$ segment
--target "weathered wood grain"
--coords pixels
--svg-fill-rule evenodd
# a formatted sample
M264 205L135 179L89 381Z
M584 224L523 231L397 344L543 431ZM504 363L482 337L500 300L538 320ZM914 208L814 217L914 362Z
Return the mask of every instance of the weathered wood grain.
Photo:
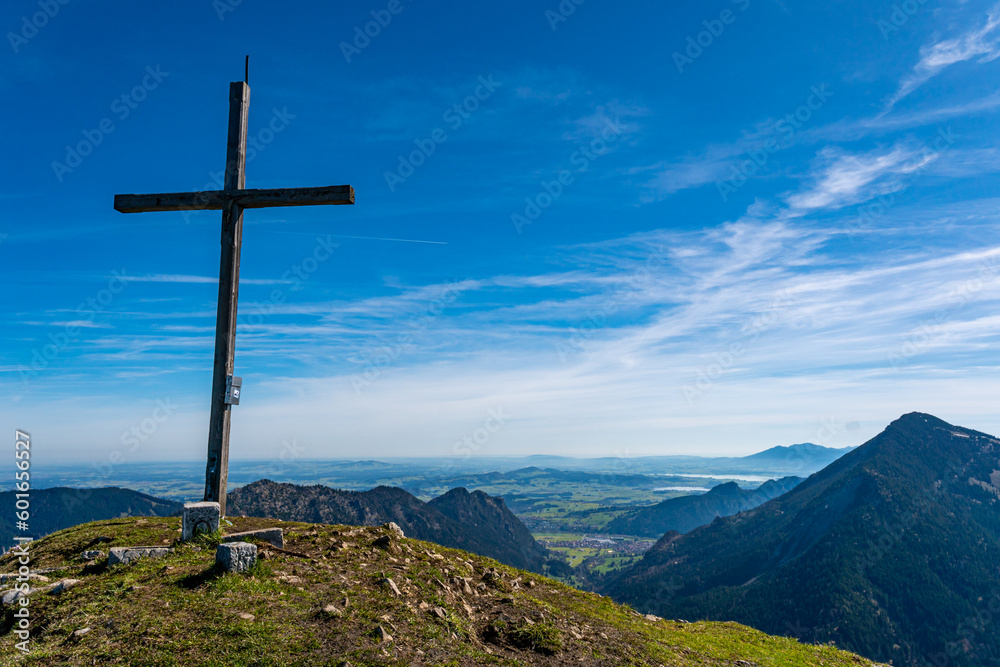
M225 403L226 380L234 371L238 297L243 219L243 208L235 199L229 198L223 210L223 217L215 347L204 500L218 502L221 516L225 517L231 416L231 406ZM229 95L230 109L227 145L227 158L224 185L227 191L239 190L245 187L246 147L250 88L245 82L231 82Z
M314 187L265 189L244 189L175 193L145 194L129 194L115 195L114 210L124 213L195 210L224 210L229 202L233 201L244 209L291 206L332 205L353 205L355 199L354 188L348 185Z

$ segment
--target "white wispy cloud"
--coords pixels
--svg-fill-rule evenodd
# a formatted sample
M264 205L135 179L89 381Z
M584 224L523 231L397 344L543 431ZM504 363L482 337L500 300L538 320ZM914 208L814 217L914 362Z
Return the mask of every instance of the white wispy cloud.
M247 387L246 406L233 428L244 456L265 455L272 443L295 437L315 456L388 455L406 453L450 455L452 443L481 425L490 409L502 409L511 419L480 453L522 454L545 450L591 455L676 453L709 446L721 453L745 453L771 445L813 439L824 418L863 422L862 439L904 412L920 408L985 429L989 424L967 416L988 414L989 350L1000 344L995 316L1000 299L1000 250L995 207L983 205L979 213L963 209L959 217L976 221L977 228L920 231L921 245L863 246L847 256L833 250L840 232L785 219L745 220L705 230L658 230L564 249L562 261L575 265L574 270L487 276L455 284L455 302L429 309L449 283L401 286L395 294L355 301L287 304L260 323L241 325L237 359ZM110 367L136 383L158 368L181 369L201 386L210 381L211 327L201 322L179 323L154 331L122 332L87 343L80 364ZM170 436L178 442L199 442L205 417L195 410L171 422ZM689 404L683 389L712 372L712 382L697 400ZM115 439L124 427L113 421L86 431ZM711 370L735 343L743 349L719 374ZM889 358L915 341L919 343L898 370ZM371 385L357 392L351 380L377 368ZM942 369L964 369L961 384ZM420 317L421 328L406 326L409 316ZM929 220L954 212L924 211ZM52 382L64 381L65 372L54 370ZM859 444L854 439L824 444Z
M111 328L111 324L104 322L99 322L92 320L73 320L69 321L59 321L51 322L50 325L53 326L68 328L92 328L96 329L107 328Z
M895 191L902 186L904 177L910 176L935 160L939 155L922 147L907 143L898 143L890 148L878 148L865 153L853 154L838 148L830 147L821 151L818 158L818 165L812 177L814 184L804 191L794 193L786 197L789 216L801 216L815 210L839 208L867 200L877 195Z
M631 170L632 174L650 172L654 173L643 185L646 191L640 198L645 203L662 199L676 192L719 181L729 176L734 159L745 151L744 144L712 145L703 154L687 156L676 161L662 161L652 165Z
M653 174L643 184L644 192L640 199L645 203L662 199L676 192L720 181L732 176L735 165L748 158L748 151L762 148L767 140L775 137L778 132L776 119L768 119L755 124L753 128L745 131L737 138L727 142L718 142L710 144L701 151L631 169L630 174ZM782 149L789 147L793 142L785 135L780 143Z
M219 279L215 277L180 274L150 274L152 275L127 276L127 282L134 282L171 283L182 284L217 284ZM260 279L246 278L240 277L240 284L271 285L285 285L295 283L291 280L275 279Z
M989 62L1000 56L1000 35L995 33L1000 24L1000 4L989 10L985 24L952 39L936 41L921 48L920 59L911 72L900 82L898 90L887 103L886 110L890 110L901 100L949 66L978 58L979 63Z
M637 119L650 115L650 110L640 105L623 103L617 100L612 100L607 103L598 105L586 114L569 121L569 128L564 134L565 139L573 141L587 141L601 137L607 137L610 130L617 138L635 133L638 128Z
M398 442L447 456L451 433L458 440L488 409L502 407L512 415L512 425L489 447L505 453L527 453L538 448L572 447L575 452L612 455L615 442L635 453L662 453L720 440L720 434L730 433L734 443L751 448L750 424L815 430L825 416L816 404L836 404L840 420L879 422L917 408L943 413L985 410L985 401L946 401L954 380L940 375L935 360L944 355L980 354L997 342L993 310L1000 297L1000 246L968 251L885 254L880 248L846 263L825 250L837 233L776 223L744 223L701 232L679 233L664 230L577 248L579 262L607 266L607 255L627 256L616 273L620 280L648 269L651 275L623 293L610 282L590 281L596 291L563 301L567 325L534 329L519 326L526 309L549 304L532 300L531 280L522 281L524 304L516 309L498 307L482 313L447 312L417 344L434 350L430 360L413 349L382 368L371 386L359 394L351 390L350 378L363 372L364 366L330 369L322 376L276 379L263 389L279 398L266 411L300 425L302 436L321 443L325 419L305 419L308 414L326 414L343 435L341 442ZM727 353L739 341L745 350L692 406L682 392ZM901 370L888 361L937 312L945 313L931 335ZM389 419L380 410L388 403L399 407ZM266 429L269 418L256 414L256 427ZM561 358L557 346L570 345L573 353ZM648 252L669 247L650 262Z

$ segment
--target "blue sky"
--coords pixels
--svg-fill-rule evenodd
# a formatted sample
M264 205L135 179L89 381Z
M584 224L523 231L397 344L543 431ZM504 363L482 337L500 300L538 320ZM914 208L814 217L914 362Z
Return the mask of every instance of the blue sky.
M246 213L236 365L245 391L233 417L233 458L278 458L291 441L306 457L365 458L379 456L740 454L805 440L837 447L861 443L901 414L919 409L969 427L1000 433L996 399L1000 232L997 227L1000 160L1000 6L979 2L795 2L748 0L690 3L511 2L505 3L303 2L277 12L272 3L227 0L146 4L6 2L0 21L6 35L0 85L7 120L0 192L0 276L4 281L0 428L31 431L41 461L100 461L119 451L124 461L202 458L206 441L220 236L219 212L120 214L112 209L113 194L212 189L224 164L228 82L243 78L243 55L251 54L249 187L352 184L356 206L254 210Z

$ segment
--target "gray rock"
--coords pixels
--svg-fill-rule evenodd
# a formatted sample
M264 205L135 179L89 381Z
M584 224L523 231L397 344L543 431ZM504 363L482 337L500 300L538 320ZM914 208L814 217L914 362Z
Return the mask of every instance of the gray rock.
M66 590L75 586L81 583L81 580L75 579L64 579L60 581L45 587L44 592L53 595L57 595L62 593Z
M375 629L373 633L376 638L381 642L385 643L389 643L393 642L393 638L383 626L379 625Z
M104 556L103 551L97 550L86 550L81 553L81 559L85 561L93 561L98 559Z
M0 602L4 605L11 605L21 597L27 597L36 591L34 589L29 588L26 592L18 588L14 588L3 592Z
M217 548L216 557L216 562L227 572L244 572L255 564L257 557L257 548L254 544L243 542L221 543Z
M108 565L127 564L143 558L159 558L165 556L173 551L172 549L167 547L145 546L139 546L135 547L115 547L110 549L108 556Z
M384 587L388 589L396 596L400 596L401 593L398 587L395 583L391 578L385 578L379 583Z
M394 522L388 522L384 527L389 530L396 534L400 539L405 538L404 531Z
M238 542L253 538L270 543L274 546L280 548L284 548L283 533L283 529L279 528L267 528L231 534L223 536L223 542Z
M220 519L220 507L218 502L196 502L184 504L182 519L182 541L188 541L192 539L199 533L213 533L219 529Z

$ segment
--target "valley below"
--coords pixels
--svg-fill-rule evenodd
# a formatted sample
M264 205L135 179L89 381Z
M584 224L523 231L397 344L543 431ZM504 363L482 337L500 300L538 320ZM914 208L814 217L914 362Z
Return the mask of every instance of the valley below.
M440 458L346 461L295 459L279 463L255 460L230 462L230 493L263 478L283 484L316 485L347 491L367 491L382 486L402 489L426 503L458 487L500 498L554 560L548 574L573 586L590 588L596 578L635 564L663 532L634 534L609 529L610 524L667 500L700 496L721 485L734 484L751 492L769 480L792 474L807 475L847 452L805 444L771 449L748 457L717 459L685 456L591 459L546 456L460 459ZM137 491L175 504L200 499L202 464L183 462L160 462L101 467L97 466L55 466L37 472L38 486L79 488L81 478L97 488L116 487ZM64 498L63 505L79 505L79 491ZM88 520L104 517L99 514L84 517ZM706 523L716 515L710 508Z
M894 421L878 436L852 450L828 450L811 444L776 448L742 459L704 460L640 460L623 471L619 461L527 459L465 461L463 470L446 460L296 462L263 479L264 462L235 463L226 514L236 523L254 518L319 525L382 526L396 523L408 537L488 558L498 563L608 597L654 619L733 622L814 644L832 643L878 661L917 666L944 655L947 664L975 667L1000 655L996 626L977 609L995 613L997 521L998 439L913 412ZM198 492L175 479L198 479L187 463L134 466L116 471L113 485L90 488L50 487L33 490L35 539L86 522L140 516L177 518L181 502L199 498ZM65 482L84 473L67 469L45 471L47 482ZM2 491L0 505L13 512L14 491ZM173 489L159 498L155 493L173 477Z

